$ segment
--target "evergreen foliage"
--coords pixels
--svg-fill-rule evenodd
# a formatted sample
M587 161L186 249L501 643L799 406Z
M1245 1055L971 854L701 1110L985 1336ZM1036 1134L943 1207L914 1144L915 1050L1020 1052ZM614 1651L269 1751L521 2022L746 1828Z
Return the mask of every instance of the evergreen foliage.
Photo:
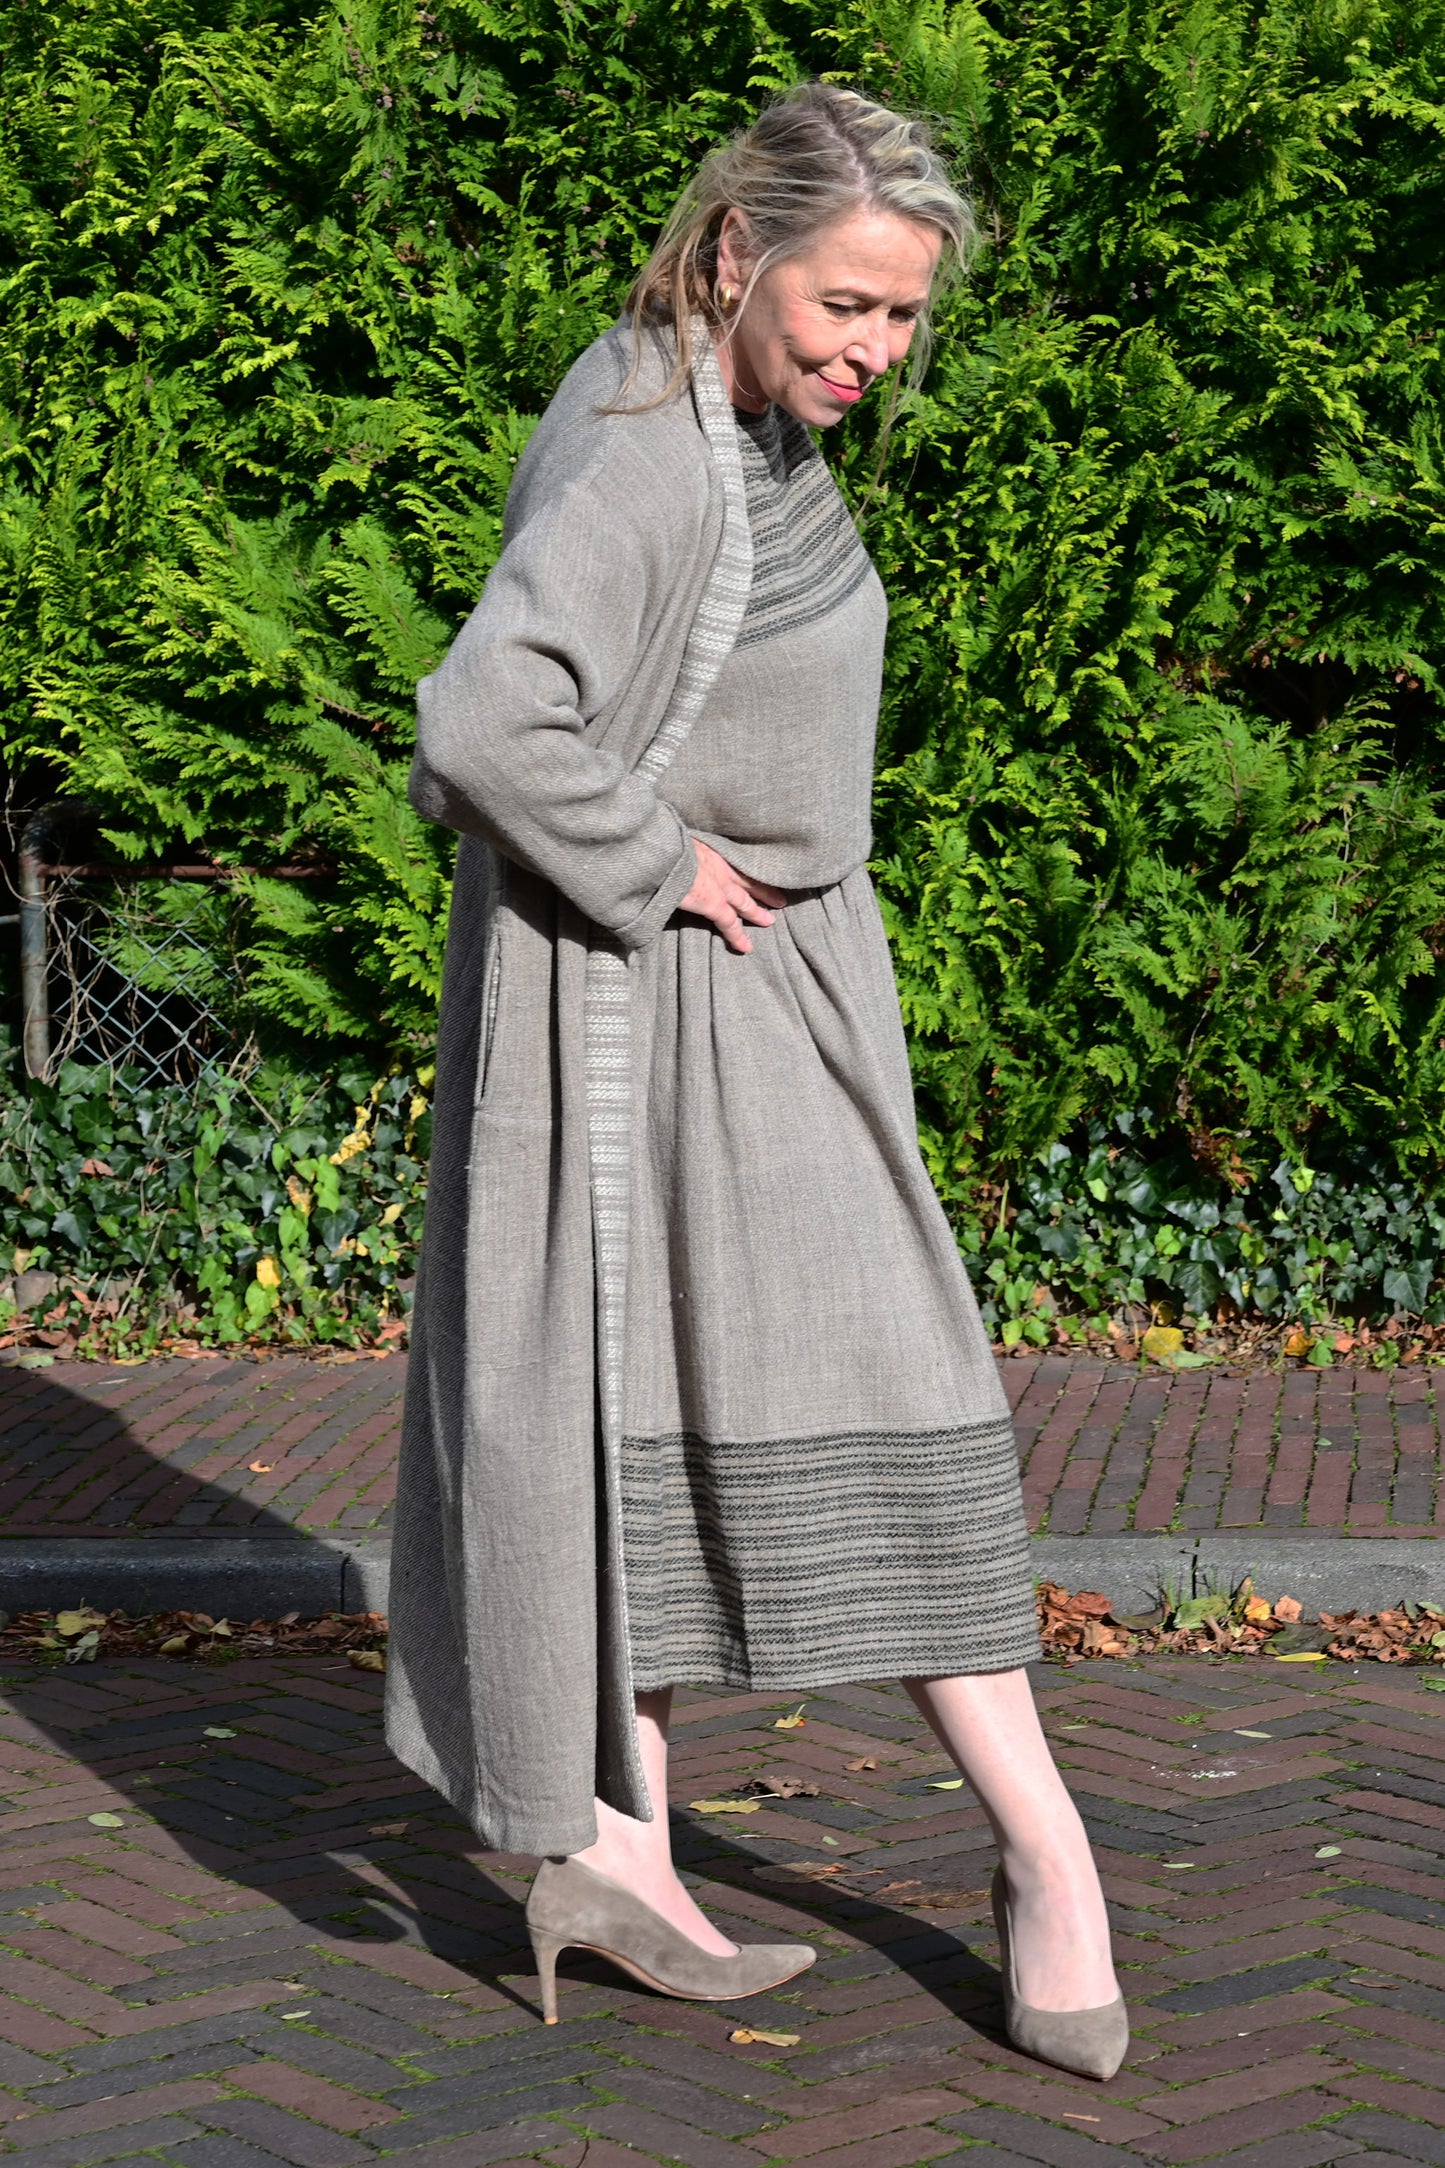
M0 1046L0 1251L14 1270L0 1289L0 1328L49 1318L54 1340L80 1342L84 1353L146 1354L165 1336L215 1346L272 1341L355 1346L360 1339L385 1341L405 1328L421 1230L432 1117L425 1090L431 1079L394 1076L369 1086L364 1074L309 1078L260 1070L246 1082L215 1075L187 1095L148 1085L132 1074L65 1061L53 1083L16 1089L14 1049Z
M894 605L879 803L879 863L935 1176L965 1217L979 1184L1125 1108L1148 1108L1155 1148L1235 1181L1368 1150L1428 1181L1445 1147L1445 809L1440 796L1444 179L1438 78L1445 0L854 1L841 13L806 0L567 0L6 0L0 144L0 730L6 751L96 807L110 848L135 860L202 846L243 872L230 932L251 1006L339 1062L359 1049L424 1059L438 978L451 843L406 806L413 681L440 655L494 560L507 481L530 427L569 360L613 315L631 269L701 151L777 85L827 70L936 113L981 195L986 248L941 315L935 364L874 490L866 422L832 447ZM267 878L285 860L328 868L325 880Z

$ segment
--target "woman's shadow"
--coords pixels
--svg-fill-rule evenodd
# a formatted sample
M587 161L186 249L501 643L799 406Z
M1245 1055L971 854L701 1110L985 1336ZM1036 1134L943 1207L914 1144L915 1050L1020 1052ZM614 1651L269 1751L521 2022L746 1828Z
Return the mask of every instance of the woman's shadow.
M163 1953L149 1960L167 1996L237 1979L251 1942L261 1972L303 1963L309 1943L424 1985L405 1949L440 1959L528 2012L538 2007L522 1909L533 1860L485 1851L454 1810L388 1755L381 1734L381 1678L338 1655L289 1655L246 1634L266 1587L315 1586L317 1612L339 1609L343 1585L334 1551L272 1510L238 1507L239 1482L196 1477L136 1434L120 1414L48 1371L0 1371L0 1495L9 1505L0 1557L0 1607L9 1613L85 1605L141 1614L183 1608L231 1625L208 1658L107 1657L71 1663L58 1648L39 1663L12 1622L3 1653L5 1699L113 1796L121 1824L114 1832L81 1816L77 1836L89 1885L97 1862L124 1876L126 1848L139 1842L231 1881L247 1895L218 1941L201 1922L168 1969ZM997 1973L969 1947L981 1934L972 1920L940 1926L867 1893L868 1873L816 1861L816 1832L743 1843L685 1812L673 1814L678 1863L715 1885L708 1908L737 1939L765 1940L832 1925L861 1946L777 1993L734 2005L740 2021L808 2026L810 1986L834 2010L872 1976L900 1970L937 2003L939 2019L1001 2031ZM68 1901L60 1859L0 1910L25 1913L25 1952L43 1944L46 1904ZM191 1555L244 1547L258 1557L211 1582L175 1578L176 1528ZM575 1986L616 1986L620 1976L601 1960L573 1950L560 1969ZM174 1390L228 1389L241 1365L191 1365ZM974 1851L935 1870L983 1884L992 1855ZM95 1510L57 1524L46 1500L83 1498L89 1485ZM756 1772L756 1743L742 1720L737 1784ZM775 1813L807 1821L810 1799L768 1801ZM915 2024L898 2037L925 2045ZM96 1525L119 1531L97 1542Z

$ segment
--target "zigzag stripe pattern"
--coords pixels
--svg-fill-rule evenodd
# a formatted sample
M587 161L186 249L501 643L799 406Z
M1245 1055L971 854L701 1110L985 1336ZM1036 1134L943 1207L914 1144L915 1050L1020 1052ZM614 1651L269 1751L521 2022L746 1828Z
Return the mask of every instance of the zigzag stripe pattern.
M854 594L868 577L871 562L828 468L803 424L772 406L763 416L737 416L754 554L752 587L736 645L741 649L793 631L829 616Z
M863 1430L812 1437L719 1442L690 1433L624 1439L621 1458L631 1637L639 1689L681 1680L704 1687L789 1688L924 1673L1002 1671L1039 1657L1028 1540L1017 1507L1017 1474L1007 1417L927 1431ZM846 1603L846 1631L840 1635L840 1595Z

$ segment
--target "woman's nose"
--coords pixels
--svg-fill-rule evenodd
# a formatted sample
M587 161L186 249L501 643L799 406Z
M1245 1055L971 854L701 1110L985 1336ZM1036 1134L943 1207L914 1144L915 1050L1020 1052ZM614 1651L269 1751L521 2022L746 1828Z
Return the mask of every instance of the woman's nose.
M880 312L865 319L860 326L848 350L848 358L857 362L875 377L884 374L890 365L887 317Z

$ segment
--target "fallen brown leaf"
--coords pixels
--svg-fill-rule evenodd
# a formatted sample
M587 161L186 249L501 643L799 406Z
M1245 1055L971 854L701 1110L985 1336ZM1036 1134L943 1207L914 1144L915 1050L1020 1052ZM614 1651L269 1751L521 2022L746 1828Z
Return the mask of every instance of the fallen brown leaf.
M248 1471L254 1473L260 1473L273 1472L274 1464L257 1461L248 1464Z
M384 1673L386 1669L386 1658L380 1651L351 1649L348 1653L348 1661L351 1667L374 1673Z
M755 1799L702 1799L690 1801L689 1805L692 1810L704 1815L735 1814L751 1814L758 1811L761 1801Z
M862 1757L845 1764L845 1769L851 1773L876 1770L878 1766L876 1758L872 1757Z
M779 2047L789 2047L798 2044L801 2036L797 2034L768 2031L751 2028L739 2027L729 2034L730 2041L736 2044L749 2044L762 2043Z
M409 1826L408 1820L401 1820L371 1826L368 1833L373 1837L396 1837L405 1833Z
M819 1786L815 1783L781 1773L764 1772L751 1779L745 1788L745 1795L787 1798L819 1796Z
M800 1704L798 1708L792 1715L776 1719L773 1728L783 1730L790 1730L802 1727L806 1721L803 1711L805 1704Z

